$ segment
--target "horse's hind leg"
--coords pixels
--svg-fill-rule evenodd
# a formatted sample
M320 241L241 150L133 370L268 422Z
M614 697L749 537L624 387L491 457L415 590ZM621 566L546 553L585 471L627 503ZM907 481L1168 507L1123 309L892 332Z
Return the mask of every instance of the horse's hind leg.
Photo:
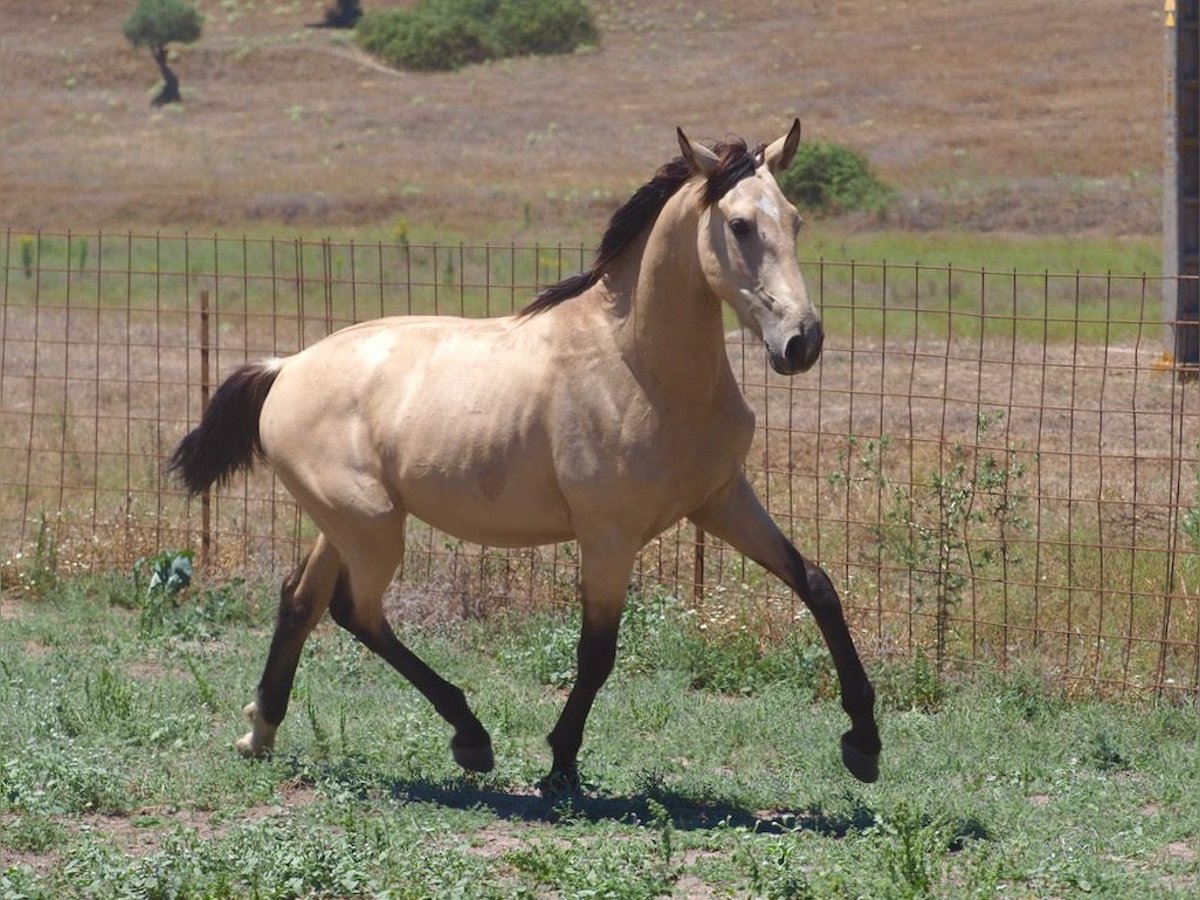
M262 756L271 753L276 731L286 713L295 673L304 643L329 606L338 582L341 558L325 536L321 535L310 553L284 581L275 629L264 670L254 700L245 707L244 712L251 724L251 730L236 742L237 749L245 756Z
M455 730L451 743L454 759L462 768L486 773L494 767L494 760L489 734L470 709L461 689L443 679L399 640L383 614L382 599L403 554L403 529L401 525L398 538L393 531L386 549L365 534L354 545L357 552L349 561L349 580L339 581L330 606L330 612L335 621L387 662L416 687Z

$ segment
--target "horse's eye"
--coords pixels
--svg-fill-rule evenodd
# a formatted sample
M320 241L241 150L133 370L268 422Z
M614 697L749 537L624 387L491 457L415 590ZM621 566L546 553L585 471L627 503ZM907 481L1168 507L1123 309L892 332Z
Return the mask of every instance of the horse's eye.
M751 230L751 225L747 220L740 218L734 218L729 221L729 226L732 233L738 238L742 238L750 234Z

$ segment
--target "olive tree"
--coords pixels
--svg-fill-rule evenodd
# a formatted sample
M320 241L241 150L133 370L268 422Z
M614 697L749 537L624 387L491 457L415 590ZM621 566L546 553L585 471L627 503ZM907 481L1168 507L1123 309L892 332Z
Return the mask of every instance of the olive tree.
M336 0L333 4L326 8L322 22L318 23L315 27L342 29L353 29L363 14L361 0Z
M134 47L148 47L161 73L164 85L152 100L152 105L160 106L181 101L178 78L168 65L167 45L171 43L192 43L200 37L203 18L195 6L185 0L138 0L123 26L123 33Z

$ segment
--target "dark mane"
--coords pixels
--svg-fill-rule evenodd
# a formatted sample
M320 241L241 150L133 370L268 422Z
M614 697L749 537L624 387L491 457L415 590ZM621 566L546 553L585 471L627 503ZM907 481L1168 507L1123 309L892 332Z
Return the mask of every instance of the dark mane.
M628 201L614 213L604 234L592 265L587 271L569 277L545 289L518 314L523 317L535 315L579 295L597 283L607 268L659 215L669 199L691 178L693 171L688 162L681 157L676 157L662 166L648 182L637 190ZM740 138L733 138L729 141L717 143L713 150L719 162L705 184L704 203L710 205L718 201L741 180L752 175L762 160L762 147L751 152Z

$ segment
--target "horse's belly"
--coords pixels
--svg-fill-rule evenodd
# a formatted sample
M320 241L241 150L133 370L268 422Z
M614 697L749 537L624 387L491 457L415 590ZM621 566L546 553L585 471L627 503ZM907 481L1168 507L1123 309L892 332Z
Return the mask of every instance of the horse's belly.
M493 546L524 547L569 540L574 537L569 511L559 491L537 479L520 478L518 473L497 472L491 477L447 477L439 472L422 472L409 469L399 485L401 502L408 513L436 528L462 540Z

